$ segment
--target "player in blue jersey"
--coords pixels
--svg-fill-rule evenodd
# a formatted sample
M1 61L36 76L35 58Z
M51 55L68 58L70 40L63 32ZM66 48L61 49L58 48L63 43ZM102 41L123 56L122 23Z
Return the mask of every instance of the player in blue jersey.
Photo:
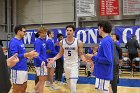
M46 46L47 58L51 58L55 56L58 52L56 52L55 47L53 40L54 36L54 32L53 31L49 31L47 32L48 38L48 40L46 42ZM54 74L55 66L56 68L56 63L52 64L49 64L49 62L47 67L48 73L48 80L46 84L48 84L50 86L50 90L55 90L59 89L59 88L53 85Z
M113 41L111 37L108 35L110 34L112 30L112 26L110 22L106 21L100 21L98 24L99 35L102 36L102 39L99 45L98 49L98 53L93 55L87 55L86 59L87 57L87 60L89 56L89 60L91 58L90 62L93 61L94 63L94 74L96 78L95 87L97 89L98 93L109 93L110 80L114 79L113 78L113 70L114 54L114 48Z
M56 66L55 73L55 77L56 83L60 84L61 85L62 84L61 79L62 81L63 68L64 60L63 56L57 60L56 61ZM60 43L59 45L60 42L63 38L63 34L62 33L58 33L57 36L58 41L55 45L55 49L58 53L60 50Z
M36 40L34 44L34 48L39 55L38 57L34 58L34 63L37 75L38 77L39 75L39 80L36 85L34 89L35 92L43 93L44 89L44 85L46 78L47 72L46 63L47 65L46 58L47 60L46 51L46 42L45 37L46 39L46 34L47 30L43 27L40 27L37 33L38 33L39 36Z
M23 40L25 33L26 35L26 30L24 26L20 25L17 25L15 28L15 37L10 40L9 47L9 52L10 56L12 56L16 53L18 54L17 57L19 58L19 62L16 63L15 66L14 65L11 69L11 80L13 84L13 89L12 93L25 93L27 86L27 74L28 76L27 71L27 58L32 58L38 56L38 53L33 50L34 51L28 52L26 53L25 47L23 43L23 42L22 38Z

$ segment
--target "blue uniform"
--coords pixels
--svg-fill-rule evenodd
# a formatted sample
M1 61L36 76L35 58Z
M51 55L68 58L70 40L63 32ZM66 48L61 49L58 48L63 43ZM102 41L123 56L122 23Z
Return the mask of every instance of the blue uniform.
M55 51L55 47L53 42L52 39L48 39L46 42L46 50L50 50L50 53L47 53L47 58L52 58L57 55L58 52Z
M88 49L88 53L91 54L93 54L93 50L92 47L89 47Z
M96 78L98 78L106 80L112 80L113 78L113 60L114 62L113 58L114 60L113 55L114 57L113 49L114 51L113 41L110 36L107 36L103 38L100 43L99 46L97 55L92 57L92 59L95 63L94 64L94 74Z
M121 47L120 43L118 42L120 41L117 41L115 42L117 46Z
M27 71L27 60L28 59L24 58L24 53L26 52L25 47L21 38L20 40L16 38L13 38L10 40L9 49L10 56L15 55L13 54L18 53L19 62L13 67L12 68L12 69L17 70L22 70Z
M34 44L34 48L39 55L38 57L34 58L34 65L37 67L41 67L41 63L44 61L45 63L47 58L46 55L46 43L45 39L37 38Z
M57 52L61 51L60 50L60 46L58 41L55 46L56 53ZM63 60L64 59L62 55L61 59Z

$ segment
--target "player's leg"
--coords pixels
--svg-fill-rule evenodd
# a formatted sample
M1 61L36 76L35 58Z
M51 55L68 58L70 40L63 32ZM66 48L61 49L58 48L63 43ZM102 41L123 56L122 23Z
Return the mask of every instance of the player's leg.
M22 87L18 84L13 84L13 88L12 93L19 93L20 91L20 87Z
M79 74L78 70L79 72L78 67L79 66L73 66L72 68L71 66L70 79L70 93L76 93L76 88L78 77L78 72Z
M21 90L20 93L26 93L27 83L28 82L24 82L21 86Z
M77 81L79 79L74 78L76 79L72 78L74 79L70 79L70 93L76 93L76 89Z
M47 73L46 66L42 67L36 67L36 72L38 77L39 75L39 80L35 87L34 86L35 91L38 91L39 93L43 93L44 89L44 85L46 78Z
M27 71L11 70L11 79L13 83L13 89L12 93L20 93L18 92L23 93L23 92L26 93L23 91L26 91L27 85L26 81L27 83Z
M39 93L43 93L44 89L45 78L47 77L44 76L39 76L39 79L38 90Z
M95 88L96 90L97 88L97 92L100 93L109 93L110 80L105 80L97 78L96 77Z

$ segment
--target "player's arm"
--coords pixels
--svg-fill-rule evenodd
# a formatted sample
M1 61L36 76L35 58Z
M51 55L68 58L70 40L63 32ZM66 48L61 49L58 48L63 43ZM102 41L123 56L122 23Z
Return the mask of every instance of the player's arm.
M78 39L78 52L81 59L85 58L84 57L83 48L83 44L80 39L79 41Z
M85 62L92 62L91 58L92 58L93 55L90 54L86 55L83 53L83 44L81 40L78 40L78 52L81 59Z
M78 40L78 53L80 57L82 60L82 61L86 62L87 60L85 57L84 53L83 52L83 44L81 40Z
M18 61L19 63L19 58L17 56L18 54L17 53L15 54L9 58L7 60L7 64L10 68L11 67L15 66Z

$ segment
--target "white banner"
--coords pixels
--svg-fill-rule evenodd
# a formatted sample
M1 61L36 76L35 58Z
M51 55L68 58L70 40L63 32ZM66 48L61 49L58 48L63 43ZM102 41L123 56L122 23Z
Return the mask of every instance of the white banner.
M80 17L87 16L95 16L95 12L94 3L95 5L94 0L76 0L76 14L77 12L76 16Z
M140 14L140 0L123 0L123 15L135 15Z

